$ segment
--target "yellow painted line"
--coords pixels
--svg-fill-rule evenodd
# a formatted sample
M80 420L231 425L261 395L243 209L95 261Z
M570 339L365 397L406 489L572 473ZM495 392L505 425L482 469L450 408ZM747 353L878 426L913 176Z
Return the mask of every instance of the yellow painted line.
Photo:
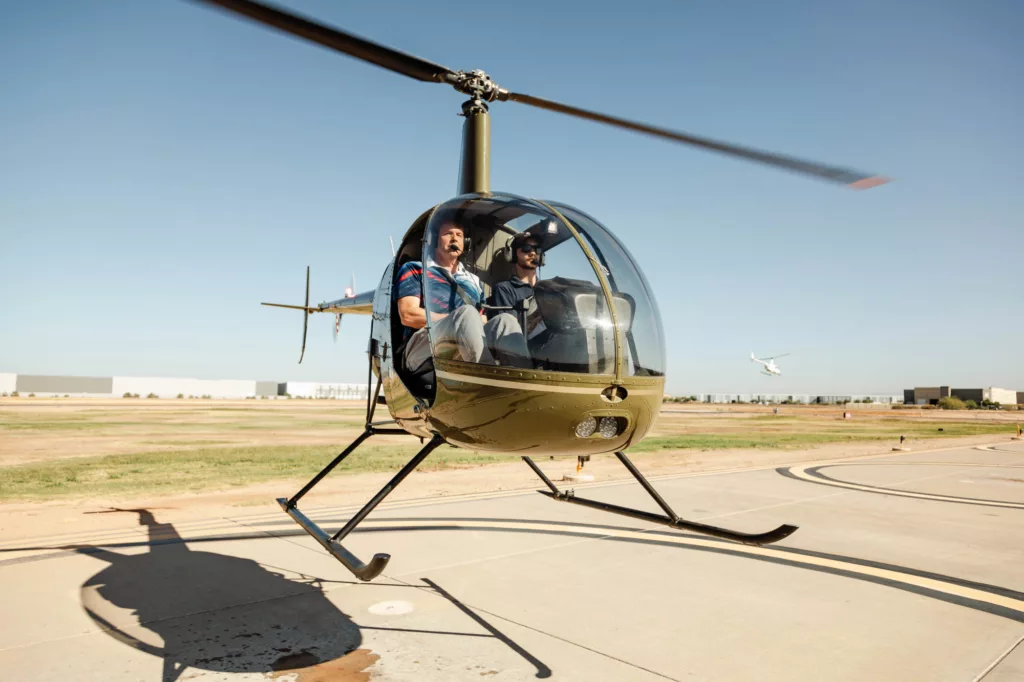
M960 600L966 600L1024 614L1024 598L1011 594L1003 594L943 579L882 566L865 565L839 557L820 556L774 547L760 547L695 536L648 532L607 526L589 527L538 521L505 521L498 519L444 519L402 520L368 518L363 529L369 533L391 529L414 532L420 530L437 532L464 530L531 532L567 535L593 539L617 539L669 546L688 547L726 553L735 556L775 561L803 568L856 576L899 588L903 586L925 590ZM202 538L186 538L185 542L199 540Z
M920 499L961 503L1017 509L1024 509L1024 503L1020 503L914 492L877 486L864 485L815 476L806 471L811 468L822 468L834 466L868 466L882 464L912 465L953 466L973 468L1021 468L1017 465L949 463L950 462L866 462L862 463L823 464L817 463L806 464L792 467L783 467L789 474L798 479L817 484L853 490Z
M960 598L989 604L1018 612L1024 613L1024 599L994 593L965 585L891 569L845 561L841 559L809 555L775 548L754 546L689 536L667 535L613 528L582 529L578 527L531 521L509 523L498 520L488 521L454 519L451 521L414 521L392 522L382 519L371 524L375 530L393 527L413 529L420 526L435 530L444 530L447 524L452 528L517 530L582 534L711 549L797 564L812 568L847 572L889 582L921 588Z
M836 464L831 463L825 464L813 464L809 463L801 466L822 468L838 466L936 466L997 468L1024 468L1024 464L977 463L959 462L929 461L882 461L880 462L847 462Z

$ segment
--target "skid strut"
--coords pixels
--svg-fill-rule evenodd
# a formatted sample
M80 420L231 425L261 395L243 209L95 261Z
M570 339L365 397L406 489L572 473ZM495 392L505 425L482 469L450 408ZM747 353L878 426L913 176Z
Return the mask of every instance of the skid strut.
M554 499L626 516L683 530L687 530L748 544L759 545L774 543L787 537L797 530L796 526L785 524L767 532L756 534L738 532L718 527L685 520L678 516L623 452L615 452L616 456L664 511L665 515L656 514L626 507L579 497L572 491L561 491L540 469L528 455L522 458L548 487L551 491L543 490L537 491Z
M278 498L277 502L292 519L360 580L368 581L378 576L385 568L390 559L390 554L376 553L368 564L363 562L340 543L377 506L436 448L445 441L437 434L365 505L333 536L329 535L297 508L297 502L371 435L405 433L405 430L379 428L368 424L366 430L296 494L290 499Z

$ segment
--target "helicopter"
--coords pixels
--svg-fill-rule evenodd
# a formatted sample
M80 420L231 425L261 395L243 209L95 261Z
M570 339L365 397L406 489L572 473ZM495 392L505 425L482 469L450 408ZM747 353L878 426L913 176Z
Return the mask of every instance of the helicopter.
M762 533L746 533L686 520L678 516L625 454L651 430L665 393L665 336L652 289L637 263L617 237L594 217L565 203L494 191L490 185L490 105L497 102L517 103L636 132L862 189L884 184L885 178L713 140L598 113L500 87L483 70L456 71L276 7L249 0L196 0L415 80L448 85L467 98L462 102L463 132L456 196L424 210L407 229L375 289L310 306L308 266L304 305L264 304L303 311L302 361L310 314L348 315L370 315L365 430L293 496L276 500L290 517L361 581L373 580L386 568L391 555L380 552L364 563L341 543L434 449L442 445L520 456L545 485L539 492L555 500L743 543L762 545L785 539L798 528L787 523ZM421 439L422 449L336 533L329 535L297 507L300 500L368 438L383 434L408 434ZM612 452L665 513L658 514L590 499L557 487L534 462L533 456L576 455L579 468L592 456ZM482 343L481 338L449 337L443 313L433 303L446 297L454 301L448 312L470 322L477 316L512 316L507 328L523 330L529 316L541 318L545 330L515 356L481 350L480 358L465 355L462 342ZM488 305L495 287L515 274L514 239L525 234L542 246L541 273L528 300L518 307ZM428 361L410 367L405 352L410 343L396 293L399 275L420 267L419 325L429 345ZM436 265L453 254L441 250L441 240L451 247L451 231L461 232L454 265ZM385 405L391 419L374 419L379 404Z
M752 351L750 358L752 362L759 363L765 367L760 373L770 376L781 376L781 370L775 362L775 359L787 356L790 353L786 353L761 359L757 358Z

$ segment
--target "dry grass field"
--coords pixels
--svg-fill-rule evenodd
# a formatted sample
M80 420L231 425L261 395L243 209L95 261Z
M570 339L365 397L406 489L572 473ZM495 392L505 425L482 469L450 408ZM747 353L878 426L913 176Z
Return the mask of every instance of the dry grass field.
M53 500L164 494L237 489L266 482L299 479L312 475L360 431L365 407L363 403L323 400L111 400L0 398L0 502ZM851 419L844 419L839 407L782 406L775 415L770 407L665 405L654 433L632 450L650 466L714 456L724 462L728 452L770 451L782 453L848 444L896 442L901 434L914 440L1009 435L1024 415L1014 412L944 412L933 410L855 410ZM397 436L375 438L339 468L340 472L380 472L396 470L419 447L419 440ZM478 467L509 460L504 456L444 448L432 454L420 468L426 471Z

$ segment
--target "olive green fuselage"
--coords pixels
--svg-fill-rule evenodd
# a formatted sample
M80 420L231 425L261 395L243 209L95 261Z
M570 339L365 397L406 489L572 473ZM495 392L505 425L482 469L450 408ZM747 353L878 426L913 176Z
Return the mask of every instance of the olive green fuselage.
M436 391L432 403L414 397L397 373L392 355L391 294L394 263L386 269L375 298L372 332L373 366L380 377L390 415L407 431L427 439L437 432L450 443L476 450L522 454L571 455L595 454L623 450L641 439L653 425L663 396L664 377L627 377L614 384L614 376L526 370L435 359ZM606 439L595 433L586 438L577 437L575 426L588 415L598 419L608 416L625 420L624 428L614 438ZM627 397L613 401L601 393L614 385L623 388Z
M624 450L644 437L652 426L663 400L664 376L630 377L617 370L614 374L592 374L518 369L434 358L435 389L430 400L414 396L396 371L393 354L398 326L391 317L397 314L392 300L395 272L402 249L398 257L388 265L374 296L370 351L373 370L380 377L389 412L401 427L412 433L429 439L435 432L454 445L482 451L537 455L586 455ZM490 191L490 135L489 116L484 103L469 101L464 106L463 146L458 185L459 194L484 194ZM618 419L618 434L606 439L597 431L583 438L577 435L576 426L587 417ZM414 223L403 239L402 248L418 244L431 211L427 211Z

